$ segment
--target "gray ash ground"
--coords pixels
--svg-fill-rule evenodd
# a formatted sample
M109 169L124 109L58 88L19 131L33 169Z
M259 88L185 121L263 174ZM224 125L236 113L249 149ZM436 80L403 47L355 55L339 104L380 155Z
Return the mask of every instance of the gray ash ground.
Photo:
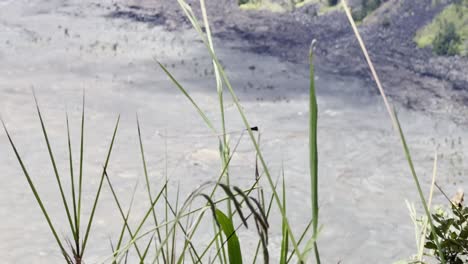
M115 1L73 0L0 0L0 112L8 127L62 238L70 238L67 223L57 190L31 92L31 85L35 88L64 183L68 190L68 163L65 112L69 112L73 148L78 158L79 135L82 92L86 89L86 130L84 168L84 218L88 216L115 119L121 113L121 123L108 172L121 201L130 201L133 186L140 181L131 223L136 224L148 207L138 144L135 113L139 114L153 188L160 187L165 178L166 144L170 197L174 202L178 186L183 199L200 183L217 178L220 170L218 142L190 104L157 66L154 57L163 62L187 89L216 125L220 118L211 60L205 48L173 1L151 1L155 6L151 7L143 1L115 5ZM319 53L319 68L316 76L319 108L320 202L321 222L324 227L318 241L324 263L389 263L406 258L415 252L414 227L405 204L405 198L419 206L417 194L401 147L380 99L362 75L334 73L326 68L326 56ZM288 214L297 233L309 222L308 121L308 71L305 62L309 39L316 36L322 43L319 52L343 34L353 41L342 14L336 13L317 19L324 27L317 36L306 26L301 27L302 41L293 40L295 33L290 31L296 23L310 23L290 15L280 16L264 12L260 14L239 12L223 1L210 1L209 9L216 32L215 46L252 125L258 126L262 136L262 149L271 171L277 177L284 163L288 194ZM4 131L0 129L0 254L2 263L61 263L62 259L11 149ZM439 183L450 195L460 187L468 188L466 180L468 151L466 127L454 122L449 110L436 115L402 106L397 102L400 116L424 190L429 188L435 149L439 155ZM97 211L85 263L98 263L111 253L109 238L116 240L122 224L109 189L105 188ZM244 137L231 163L232 184L242 187L250 186L254 178L255 152L248 140ZM277 262L281 238L281 218L271 219L270 243L271 263ZM253 229L241 229L239 234L246 261L250 261L258 236ZM235 107L227 95L225 103L228 131L239 131L244 127ZM423 100L432 100L430 90L418 89L400 97L420 96ZM203 243L210 239L211 222L207 220L206 226L200 232L196 242ZM334 35L325 34L329 23L344 23ZM442 106L457 109L453 102L443 97L434 99ZM435 78L425 76L420 85L439 84ZM286 41L282 35L271 36L273 29L284 26ZM344 52L334 57L345 65L350 56ZM441 193L435 193L434 204L447 204ZM405 72L405 82L418 80L416 75ZM390 87L393 95L404 89L400 87ZM363 61L355 62L364 71ZM237 140L240 134L232 134L232 140ZM330 45L328 55L336 49ZM351 50L343 46L335 50ZM220 14L229 14L223 21ZM451 88L441 89L449 94Z
M369 50L370 54L389 95L395 98L409 108L427 111L434 114L449 113L456 121L465 123L464 117L468 112L468 59L459 57L442 57L433 55L429 48L419 50L413 40L416 31L431 21L434 17L446 4L434 5L432 0L408 0L402 1L392 0L381 10L377 10L379 18L360 26L360 31ZM297 9L292 12L278 14L266 11L242 11L234 3L235 1L223 0L210 3L208 9L215 36L226 42L243 40L242 45L236 48L260 54L265 54L303 65L307 62L307 53L312 39L318 40L317 65L325 71L358 77L372 83L368 68L354 35L343 12L331 12L324 15L316 16L316 7L312 5ZM121 0L119 7L130 8L128 12L136 14L142 12L165 17L163 24L169 29L188 26L175 1L159 2L136 0ZM191 0L194 11L198 11L197 5L198 1ZM385 26L383 20L389 21L389 25Z

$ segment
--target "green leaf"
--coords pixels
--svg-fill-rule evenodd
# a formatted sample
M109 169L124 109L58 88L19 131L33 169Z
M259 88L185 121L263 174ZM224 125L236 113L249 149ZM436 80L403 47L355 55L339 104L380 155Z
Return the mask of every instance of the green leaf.
M224 213L217 209L216 209L215 213L217 222L223 232L227 238L228 249L229 261L230 264L242 264L242 256L241 252L240 245L234 226L232 222Z
M428 241L425 245L425 248L435 250L437 249L437 246L432 242Z
M318 199L318 158L317 135L318 112L317 97L316 99L315 79L313 57L313 50L315 41L312 41L309 53L310 73L310 84L309 97L310 95L309 104L309 114L310 118L309 123L309 163L310 167L311 187L311 198L312 210L314 246L315 259L317 264L321 263L317 244L316 239L317 239L318 227L319 212Z

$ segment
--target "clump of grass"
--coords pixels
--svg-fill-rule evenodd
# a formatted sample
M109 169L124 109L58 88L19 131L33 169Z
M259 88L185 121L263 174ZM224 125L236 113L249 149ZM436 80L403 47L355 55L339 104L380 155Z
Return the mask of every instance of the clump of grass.
M37 111L43 133L58 189L67 219L69 224L71 241L67 238L63 238L59 237L56 226L53 222L36 186L22 159L16 146L3 120L1 121L11 146L20 165L24 175L33 194L49 227L66 262L72 264L81 264L85 255L85 251L99 200L105 175L105 171L108 166L118 128L120 118L117 119L104 163L97 192L94 196L94 200L89 218L85 227L85 232L80 229L82 213L81 208L82 208L81 199L83 190L82 186L83 178L84 132L85 115L84 112L85 103L83 95L83 102L81 128L81 138L80 155L79 176L77 180L74 173L68 114L66 117L69 157L71 188L69 191L64 190L61 177L58 170L44 120L35 94L33 92ZM68 201L71 196L72 202L71 207ZM69 251L65 248L66 243L70 247ZM78 189L75 184L78 180Z

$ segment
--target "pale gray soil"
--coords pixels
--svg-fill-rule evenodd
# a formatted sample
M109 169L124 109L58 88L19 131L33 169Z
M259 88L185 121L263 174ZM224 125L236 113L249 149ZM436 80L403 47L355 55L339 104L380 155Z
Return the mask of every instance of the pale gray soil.
M109 168L109 174L126 208L134 185L139 180L139 187L133 212L139 217L147 207L134 113L140 116L148 161L154 188L160 187L164 179L166 143L171 199L175 198L178 184L183 198L200 183L217 178L220 168L217 150L217 142L193 108L156 65L154 57L164 63L185 86L215 124L220 123L215 85L208 54L193 31L185 28L168 32L162 27L154 27L128 20L108 18L111 2L101 1L99 7L92 1L4 1L0 2L0 111L52 217L62 237L70 237L34 105L31 87L36 91L62 177L68 177L65 112L70 115L76 169L78 162L79 131L82 91L86 89L85 198L85 214L89 213L92 196L95 192L114 124L118 114L122 117L116 144ZM414 230L404 199L418 204L417 194L399 142L392 129L379 97L370 95L374 88L359 79L319 72L316 77L319 97L320 211L323 230L318 240L324 263L389 263L408 257L415 252ZM288 189L288 211L294 228L299 233L310 218L308 164L308 72L304 65L287 63L274 57L258 55L230 47L242 46L242 40L232 40L228 43L218 39L215 45L237 91L251 124L259 127L262 134L262 148L274 176L278 176L283 162ZM60 263L62 259L4 134L0 129L0 254L2 263ZM468 187L465 178L468 171L464 157L468 154L466 127L460 127L441 114L434 117L423 112L409 111L400 106L400 117L414 156L416 167L426 191L430 180L434 151L439 152L439 170L438 181L450 195L459 187ZM87 251L86 263L97 263L110 254L109 235L115 242L122 223L106 184ZM232 164L232 184L248 187L254 178L255 152L245 135ZM276 263L280 241L280 220L276 219L271 222L270 247L272 263ZM241 243L248 262L256 242L255 230L241 230ZM243 128L235 108L227 98L228 131L237 131ZM207 226L197 238L203 243L209 236ZM435 193L435 203L446 204L440 193ZM234 143L240 134L234 134L232 138Z

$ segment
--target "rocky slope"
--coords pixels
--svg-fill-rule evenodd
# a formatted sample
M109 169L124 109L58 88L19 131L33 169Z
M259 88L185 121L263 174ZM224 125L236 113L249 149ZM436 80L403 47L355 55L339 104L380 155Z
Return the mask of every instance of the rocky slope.
M435 6L431 0L388 0L360 25L360 30L385 87L390 95L408 107L434 113L449 114L461 122L468 111L466 106L468 102L468 59L457 57L441 57L433 55L429 49L418 49L413 40L416 31L431 21L447 4L441 3ZM371 82L367 66L344 13L339 9L318 16L318 5L310 4L289 12L279 13L264 11L240 10L235 1L230 0L208 1L208 11L217 37L226 40L242 38L247 45L238 48L276 56L283 59L303 64L307 62L307 52L311 39L318 39L317 60L320 68L346 75L357 75ZM175 1L118 0L112 16L124 17L152 24L162 24L171 30L188 25ZM194 10L198 10L198 0L190 0Z

